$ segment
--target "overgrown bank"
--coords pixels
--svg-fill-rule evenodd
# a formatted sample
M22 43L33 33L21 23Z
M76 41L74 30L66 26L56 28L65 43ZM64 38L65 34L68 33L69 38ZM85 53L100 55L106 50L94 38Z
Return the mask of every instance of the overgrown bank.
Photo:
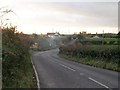
M23 35L17 32L15 27L12 27L8 28L3 28L2 31L2 87L5 88L34 88L36 87L35 80L34 78L33 80L34 74L34 73L30 57L29 50L29 45L28 47L27 42L28 44L27 39L28 41L27 37L23 37ZM21 37L22 35L22 39Z
M119 61L120 56L119 55L120 51L118 45L84 45L78 42L70 45L63 45L58 49L60 49L59 56L66 58L69 60L75 61L80 63L87 64L92 66L104 68L116 71L120 71L120 66L119 68L120 63L120 59Z

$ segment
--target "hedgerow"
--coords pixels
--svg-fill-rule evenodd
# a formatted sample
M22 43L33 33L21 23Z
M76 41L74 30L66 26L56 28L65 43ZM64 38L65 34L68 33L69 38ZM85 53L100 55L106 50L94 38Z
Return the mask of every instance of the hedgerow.
M120 50L118 45L85 45L79 44L79 46L77 42L77 44L75 43L71 45L61 45L59 49L60 49L59 53L73 57L80 58L84 58L88 57L86 58L90 60L86 60L89 61L90 63L91 59L93 61L94 59L94 62L99 62L97 61L102 60L105 64L106 65L107 65L107 63L109 64L110 63L114 64L119 65L120 59L119 61L120 55ZM88 63L86 61L84 62ZM106 67L107 67L107 66L104 66ZM115 70L117 70L116 68ZM92 63L91 64L92 66Z
M33 71L30 59L29 50L22 42L20 38L19 39L19 34L21 34L17 32L15 27L10 27L8 28L3 28L2 31L2 81L3 85L2 83L3 88L8 88L10 87L15 88L32 87L33 83L32 84L33 73L32 73Z

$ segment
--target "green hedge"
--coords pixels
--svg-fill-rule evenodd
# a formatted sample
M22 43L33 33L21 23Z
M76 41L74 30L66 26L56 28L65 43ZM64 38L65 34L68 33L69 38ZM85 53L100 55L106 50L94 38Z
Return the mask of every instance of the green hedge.
M26 88L24 87L28 88L32 87L33 83L32 82L33 75L33 71L31 62L29 52L29 50L25 47L24 46L21 41L18 35L20 34L18 33L17 33L14 27L9 27L11 28L6 28L2 29L2 82L3 88Z
M72 57L74 59L71 61L76 61L81 63L86 64L97 67L105 68L110 69L116 71L120 71L120 49L118 45L78 45L74 44L72 45L64 45L60 46L59 51L60 49L59 54L59 55L63 55L61 56L65 57L63 56L68 57L68 60L71 60Z
M74 56L77 57L82 57L86 58L84 57L98 58L102 58L108 61L108 62L112 61L110 62L118 63L119 62L120 54L119 46L117 45L82 45L78 47L74 47L74 44L73 47L70 45L66 45L68 46L62 46L58 49L60 49L60 53L67 54L65 55L70 55L74 57Z

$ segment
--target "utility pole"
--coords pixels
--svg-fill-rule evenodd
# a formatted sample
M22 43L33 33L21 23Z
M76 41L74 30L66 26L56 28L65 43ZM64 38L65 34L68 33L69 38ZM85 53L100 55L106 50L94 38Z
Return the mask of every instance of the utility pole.
M102 40L102 45L104 45L104 39L103 41L104 37L104 31L103 29Z

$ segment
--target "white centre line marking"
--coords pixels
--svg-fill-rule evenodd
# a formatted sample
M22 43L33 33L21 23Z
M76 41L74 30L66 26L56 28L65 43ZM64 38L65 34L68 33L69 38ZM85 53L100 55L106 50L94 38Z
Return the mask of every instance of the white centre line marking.
M84 73L80 73L81 76L85 74Z
M60 65L70 70L75 71L77 71L65 65L61 64Z
M110 89L108 90L112 90L112 89L105 85L101 83L90 77L88 77L89 79L95 82L104 87Z

